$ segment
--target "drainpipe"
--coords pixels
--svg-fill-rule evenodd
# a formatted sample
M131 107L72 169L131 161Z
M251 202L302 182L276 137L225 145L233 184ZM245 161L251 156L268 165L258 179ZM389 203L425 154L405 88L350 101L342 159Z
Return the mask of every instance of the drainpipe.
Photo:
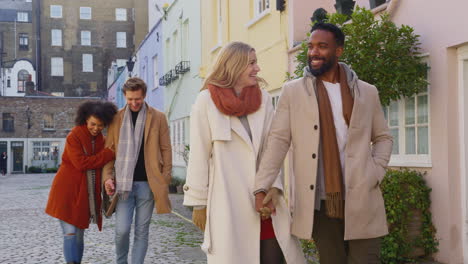
M38 91L42 90L41 87L41 79L42 81L41 74L42 70L41 69L41 26L40 20L41 8L41 1L43 0L36 0L32 2L37 4L35 9L36 15L36 67L36 85L35 90L39 90Z

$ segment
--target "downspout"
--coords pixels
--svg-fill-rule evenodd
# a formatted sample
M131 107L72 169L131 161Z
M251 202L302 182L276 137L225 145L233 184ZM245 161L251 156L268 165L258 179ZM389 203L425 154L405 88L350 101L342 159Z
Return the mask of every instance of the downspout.
M41 71L42 73L41 66L41 29L40 24L41 4L41 0L35 0L37 1L33 1L37 4L36 11L36 89L37 91L41 91Z

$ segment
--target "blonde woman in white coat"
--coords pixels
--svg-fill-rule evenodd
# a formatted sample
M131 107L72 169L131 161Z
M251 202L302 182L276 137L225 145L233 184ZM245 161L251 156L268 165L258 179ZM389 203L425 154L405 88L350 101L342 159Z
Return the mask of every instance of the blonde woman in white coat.
M236 264L240 263L257 264L279 264L283 263L300 264L305 262L299 243L290 233L290 214L284 198L280 195L276 209L276 213L272 215L272 219L263 219L255 209L254 184L255 176L274 112L270 95L258 85L265 82L256 75L260 71L254 49L245 43L231 42L220 52L212 73L208 76L200 93L192 109L190 125L190 152L186 183L184 187L184 205L194 207L193 222L205 233L202 248L206 252L208 264ZM282 189L281 184L278 180L275 187Z

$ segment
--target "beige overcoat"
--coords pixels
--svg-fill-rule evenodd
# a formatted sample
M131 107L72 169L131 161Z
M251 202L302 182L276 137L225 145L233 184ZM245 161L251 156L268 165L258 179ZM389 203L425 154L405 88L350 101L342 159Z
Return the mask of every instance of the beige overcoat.
M346 70L350 89L354 98L354 105L348 133L347 143L345 149L345 231L344 240L375 238L388 234L384 203L379 184L383 178L392 150L392 139L383 112L376 87L358 79L355 73L342 63ZM320 134L319 124L319 113L315 87L315 77L309 74L302 78L288 82L284 86L272 124L265 152L256 177L256 189L268 189L273 183L287 153L291 145L293 158L293 173L291 181L294 185L291 202L293 207L291 233L300 238L310 239L312 234L315 205Z
M171 213L171 206L168 194L168 185L171 181L172 159L172 151L170 141L170 135L167 120L163 113L147 105L147 113L144 132L144 144L145 166L148 182L153 194L155 201L156 213ZM125 107L117 113L109 127L105 145L108 147L114 147L117 154L118 150L118 146L120 131L124 115ZM105 165L102 173L103 183L110 178L115 179L113 171L115 159Z

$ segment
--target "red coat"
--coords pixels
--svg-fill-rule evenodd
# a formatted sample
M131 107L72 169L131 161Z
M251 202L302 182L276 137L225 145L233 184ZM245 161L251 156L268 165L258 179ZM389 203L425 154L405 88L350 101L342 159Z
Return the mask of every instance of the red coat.
M101 204L101 168L108 162L114 159L114 152L108 148L104 149L104 139L102 134L98 135L95 140L95 155L89 155L92 151L92 137L85 125L74 127L67 137L61 164L52 184L47 205L45 212L53 217L60 219L81 229L85 229L89 227L89 218L90 220L86 170L92 169L96 169L96 180L95 187L96 191L95 195L98 213L98 227L100 231L102 227ZM85 156L84 147L88 155Z

